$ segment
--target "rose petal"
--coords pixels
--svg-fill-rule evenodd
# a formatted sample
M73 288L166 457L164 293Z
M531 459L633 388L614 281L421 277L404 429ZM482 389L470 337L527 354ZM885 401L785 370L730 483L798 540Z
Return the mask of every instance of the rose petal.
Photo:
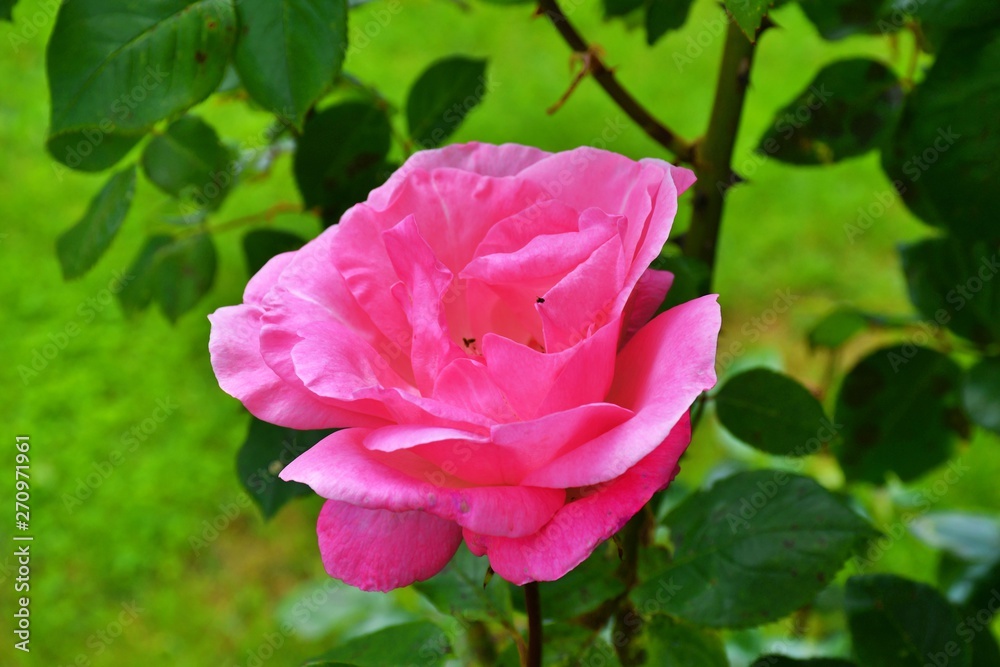
M319 546L325 568L329 575L364 591L387 591L431 578L445 567L461 543L461 529L457 524L420 511L396 512L366 509L329 499L323 506L317 524Z
M674 275L670 272L648 268L639 279L626 306L623 318L624 324L621 336L620 346L624 346L641 327L648 323L662 304L674 280Z
M370 432L365 429L345 429L331 434L291 462L280 474L281 479L305 483L321 496L370 509L382 509L396 511L422 510L484 534L514 536L530 534L546 523L564 502L565 492L561 489L537 489L526 486L500 486L472 487L411 452L399 451L388 453L369 451L362 443Z
M690 422L685 414L663 442L637 464L615 479L589 490L588 495L566 505L537 533L519 538L505 538L484 536L467 529L463 533L470 550L477 555L487 555L494 571L509 582L520 585L533 581L550 581L559 579L586 559L597 546L620 530L631 517L636 514L655 492L667 486L678 470L677 462L690 440Z
M324 400L303 388L285 382L266 365L259 351L260 308L251 304L221 308L208 317L212 324L209 345L212 366L222 389L242 402L253 415L261 419L284 427L300 429L320 429L362 425L371 426L385 425L386 421Z
M717 382L714 368L717 336L722 321L716 295L710 295L677 306L660 315L638 332L619 354L613 383L606 401L634 410L635 416L630 420L527 475L522 483L543 487L570 488L599 483L617 477L648 454L667 437L670 430L687 411L697 396Z

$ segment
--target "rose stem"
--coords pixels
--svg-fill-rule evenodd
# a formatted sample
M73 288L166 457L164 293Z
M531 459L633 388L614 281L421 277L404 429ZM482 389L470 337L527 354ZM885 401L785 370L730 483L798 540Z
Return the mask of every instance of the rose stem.
M695 148L694 166L698 179L694 187L694 203L692 221L684 242L684 254L702 260L713 270L726 193L738 181L731 167L732 156L745 98L755 47L734 21L729 20L719 77L707 132L703 140ZM757 39L770 24L766 16L761 29L757 34Z
M528 647L526 667L542 667L542 654L543 640L540 595L537 582L530 582L524 585L525 603L528 619Z
M693 159L693 149L692 144L683 139L650 114L617 80L612 70L605 66L598 53L580 34L570 22L555 0L538 0L538 13L546 16L574 52L585 57L594 78L598 83L626 114L649 136L676 156L679 162L691 163Z

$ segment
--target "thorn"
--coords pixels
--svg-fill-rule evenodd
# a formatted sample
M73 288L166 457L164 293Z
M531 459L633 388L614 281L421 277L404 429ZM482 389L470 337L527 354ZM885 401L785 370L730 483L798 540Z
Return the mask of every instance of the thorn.
M492 567L488 566L484 579L483 584L483 589L485 590L488 584L494 575L494 571Z
M624 560L624 549L619 538L616 533L612 538L617 548L619 560L622 561Z
M586 52L573 52L570 62L571 72L576 63L582 63L582 68L575 75L568 88L559 99L556 103L549 107L546 111L547 115L552 115L562 107L585 77L598 69L600 62L599 58L604 52L601 46L591 45Z

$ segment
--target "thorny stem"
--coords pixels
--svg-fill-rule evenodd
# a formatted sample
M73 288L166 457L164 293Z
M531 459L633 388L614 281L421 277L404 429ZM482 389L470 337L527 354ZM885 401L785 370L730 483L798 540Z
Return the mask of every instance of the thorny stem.
M732 155L748 85L755 44L749 41L735 22L731 20L728 26L718 82L708 128L703 141L696 145L694 165L698 179L694 187L694 205L692 221L685 240L684 254L704 261L713 270L726 193L738 180L731 167Z
M538 13L546 16L573 51L583 59L595 80L630 118L639 125L644 132L675 155L679 161L689 163L693 161L693 145L677 135L649 113L617 80L612 70L607 67L600 58L596 49L585 40L570 22L555 0L538 0Z

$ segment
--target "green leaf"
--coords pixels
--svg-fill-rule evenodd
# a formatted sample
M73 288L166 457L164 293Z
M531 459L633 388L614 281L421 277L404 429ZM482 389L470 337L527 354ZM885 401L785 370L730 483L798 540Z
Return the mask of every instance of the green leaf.
M826 440L832 439L834 430L827 419L820 403L806 388L788 376L763 368L755 368L737 375L728 380L715 397L717 415L723 426L740 440L770 454L782 456L803 456L817 452L821 441L817 434L822 430L830 433ZM809 441L815 441L816 445L810 452Z
M249 232L243 237L242 243L249 275L253 276L274 256L287 252L297 250L307 242L297 235L279 230L265 229L257 229Z
M133 314L146 308L153 301L154 293L154 283L160 250L175 242L172 236L166 235L157 235L147 238L143 247L126 272L130 279L117 296L122 307L126 314Z
M996 245L977 241L968 242L945 237L929 239L905 246L901 250L902 261L908 284L911 300L925 318L947 326L960 335L978 343L1000 340L1000 290L992 280L1000 269L1000 263Z
M146 146L142 155L142 165L147 178L164 192L178 198L184 198L200 208L210 210L218 208L236 178L233 153L221 143L215 129L196 116L185 116L170 124L165 132L154 137Z
M933 350L908 344L879 349L859 362L844 379L836 402L835 420L841 429L841 437L833 447L847 478L881 484L888 472L895 472L902 481L910 481L946 461L952 453L961 369L950 358Z
M957 511L941 511L925 514L915 518L908 523L908 528L918 539L935 549L946 551L965 561L991 562L1000 557L1000 517L984 514L975 514Z
M767 14L769 7L773 4L773 0L724 0L725 7L732 15L741 29L751 42L756 41L756 34L762 22L763 17Z
M645 26L648 45L653 45L667 32L681 28L687 19L693 0L649 0L646 9Z
M897 11L906 14L909 18L918 20L925 31L929 28L934 34L961 28L971 28L1000 20L1000 5L989 0L922 0L916 3L909 0L895 0L889 4Z
M813 479L774 470L761 470L736 474L688 497L664 519L675 547L673 563L634 589L630 597L639 608L647 610L653 600L661 611L675 614L697 624L712 627L749 627L774 621L809 603L833 578L859 540L872 534L872 529L839 498L817 484Z
M463 544L450 562L441 572L428 580L416 583L412 586L423 595L442 613L469 620L511 622L511 594L510 585L500 577L494 577L484 586L485 578L489 564L486 559L474 556Z
M1000 269L1000 256L997 245L980 242L966 242L947 237L928 239L902 247L900 252L909 290L910 299L924 318L946 326L957 334L977 343L983 344L1000 340L1000 280L994 280Z
M444 664L451 651L446 635L437 627L425 620L388 627L367 635L356 637L319 657L306 661L303 667L336 667L341 664L356 667L382 667L418 664L422 667L435 667Z
M644 6L646 0L602 0L603 10L605 18L622 17Z
M544 609L544 615L548 618L559 620L572 619L595 610L605 602L620 595L625 592L625 584L615 575L620 563L617 554L617 549L598 548L584 562L556 581L540 583L540 593L543 600L548 601Z
M886 141L902 108L903 92L897 76L884 65L873 60L858 58L835 62L823 68L805 90L778 112L773 123L761 138L757 150L784 162L802 165L828 164L866 153Z
M471 59L459 56L451 56L437 61L428 67L418 78L409 91L406 104L406 113L410 136L421 148L432 148L438 146L455 131L470 111L481 102L489 87L485 76L486 60Z
M938 567L938 583L945 592L949 601L961 609L974 611L984 608L1000 587L1000 555L996 556L992 562L971 562L963 560L945 550L941 555Z
M52 104L48 148L56 159L73 168L96 168L94 164L82 166L91 152L99 164L110 166L156 122L186 109L210 95L219 84L236 36L235 14L230 0L152 0L123 6L120 0L76 0L62 3L47 50L47 71ZM68 137L76 152L66 152Z
M651 617L645 630L648 639L645 648L646 656L646 664L679 667L728 667L729 663L723 643L717 634L663 614L656 614Z
M1000 191L1000 173L995 159L1000 152L1000 68L995 66L1000 59L1000 24L993 23L985 27L953 33L943 44L924 81L908 96L890 147L883 150L883 168L910 209L928 224L948 229L953 235L972 240L1000 240L1000 227L996 221L996 192Z
M236 457L237 471L241 483L258 505L265 519L271 518L288 500L311 493L311 488L304 484L283 481L278 476L282 468L331 433L331 430L295 430L277 426L252 417L246 438Z
M578 625L557 622L546 624L544 628L544 645L542 666L547 667L581 667L586 666L621 667L621 663L614 649L608 642L601 638L600 633ZM486 663L492 667L521 667L522 663L516 646L512 644L501 655L497 661ZM543 599L543 607L548 602Z
M334 222L351 206L366 199L369 192L387 179L388 166L385 159L391 145L391 127L384 111L369 103L349 102L324 109L308 120L294 157L294 169L295 179L307 208L322 207L324 217Z
M215 278L217 259L214 243L208 234L199 234L176 240L169 245L159 249L156 255L156 266L152 284L153 295L159 304L163 312L171 322L176 322L181 315L188 311L210 290Z
M90 203L83 217L58 238L57 251L64 279L72 279L83 275L95 264L111 244L127 215L135 192L136 170L134 165L113 175Z
M855 653L860 663L868 667L923 667L927 664L946 664L950 667L971 667L971 650L958 632L959 618L941 594L930 586L891 575L865 575L852 577L847 581L845 605Z
M12 10L17 1L18 0L0 0L0 20L4 20L12 22Z
M758 658L750 667L856 667L855 663L844 660L833 658L823 658L799 659L778 655L769 655Z
M235 63L246 90L258 103L300 129L306 114L328 88L340 72L347 45L347 0L243 0L236 5L241 31L235 54Z
M884 0L799 0L800 5L808 18L816 27L822 37L828 40L838 40L855 34L874 34L896 32L904 25L890 20L892 12Z
M811 349L823 347L833 349L839 348L857 334L867 329L869 325L869 320L864 314L857 310L849 307L841 307L832 311L822 318L808 333L808 341Z
M962 385L962 399L964 408L972 421L979 426L1000 435L1000 357L985 358L964 373Z

